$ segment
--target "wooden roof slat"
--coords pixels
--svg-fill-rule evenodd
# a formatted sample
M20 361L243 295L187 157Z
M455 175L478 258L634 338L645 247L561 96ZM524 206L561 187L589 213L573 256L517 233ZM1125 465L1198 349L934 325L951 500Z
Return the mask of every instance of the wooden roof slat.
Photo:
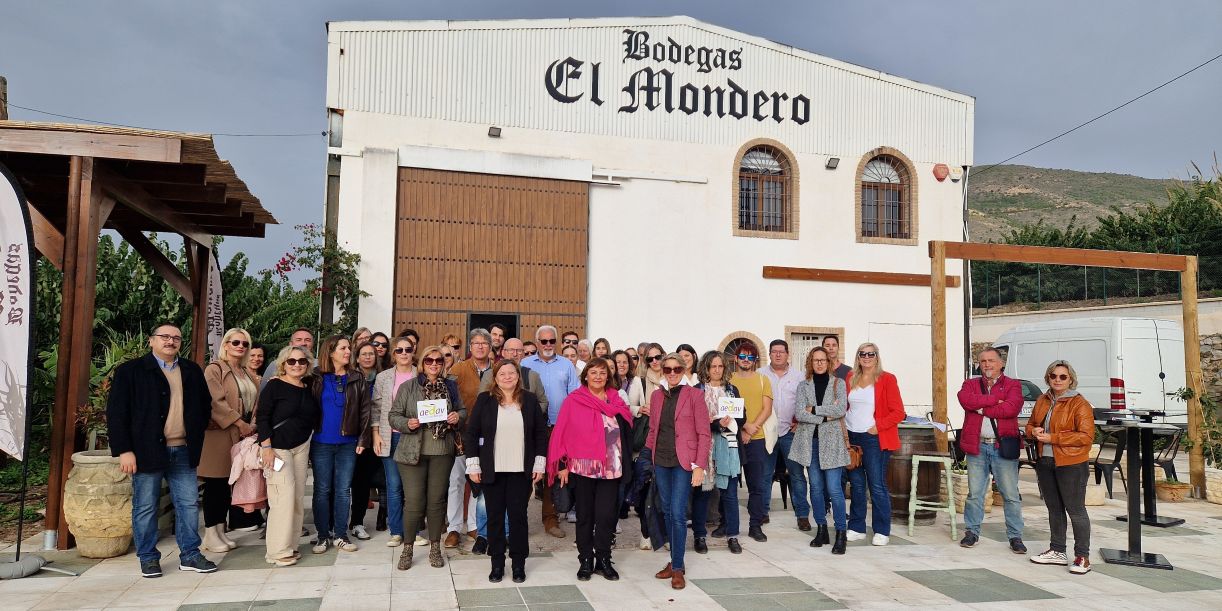
M53 130L15 129L0 124L0 150L51 155L72 156L87 156L103 158L175 163L180 160L181 141L173 138L124 134L107 134L88 132L69 132Z

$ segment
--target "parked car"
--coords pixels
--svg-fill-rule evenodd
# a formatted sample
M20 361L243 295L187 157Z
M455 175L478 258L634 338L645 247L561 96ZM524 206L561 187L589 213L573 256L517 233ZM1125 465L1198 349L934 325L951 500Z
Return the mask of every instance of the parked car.
M1174 321L1127 317L1096 317L1064 320L1017 326L1005 332L994 342L994 346L1006 354L1006 374L1016 379L1038 381L1035 397L1042 388L1045 370L1051 362L1062 358L1072 364L1078 376L1078 390L1094 407L1097 420L1107 420L1142 412L1163 412L1165 416L1154 420L1175 424L1186 424L1186 404L1174 397L1175 391L1184 385L1185 376L1183 334L1181 326ZM1028 392L1024 383L1025 400Z
M1018 379L1022 386L1023 400L1023 406L1018 418L1020 429L1026 426L1027 421L1031 414L1036 401L1043 391L1040 387L1028 380L1024 379Z

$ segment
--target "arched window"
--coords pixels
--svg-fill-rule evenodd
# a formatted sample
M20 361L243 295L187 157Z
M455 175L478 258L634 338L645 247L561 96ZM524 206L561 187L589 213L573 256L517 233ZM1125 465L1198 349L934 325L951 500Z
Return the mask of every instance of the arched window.
M906 164L896 156L881 153L867 161L860 175L861 189L860 231L862 237L908 239L912 237L911 174Z
M796 197L795 169L791 160L792 156L777 143L766 141L753 141L743 148L737 158L736 177L736 211L735 234L759 237L774 237L797 238L797 225L793 203Z

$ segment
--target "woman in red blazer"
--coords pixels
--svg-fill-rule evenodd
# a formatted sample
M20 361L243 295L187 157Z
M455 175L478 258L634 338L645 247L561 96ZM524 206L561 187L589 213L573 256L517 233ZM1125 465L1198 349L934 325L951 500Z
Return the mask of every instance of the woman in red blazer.
M665 385L654 392L650 400L650 428L646 443L653 456L654 481L657 487L670 547L671 561L654 576L660 579L670 579L673 589L683 589L685 585L684 553L686 541L686 514L692 487L701 485L706 474L711 446L711 432L708 411L702 392L682 382L688 371L684 360L679 353L671 353L662 359L662 369Z
M898 425L906 416L896 376L883 370L878 347L872 343L864 343L857 349L855 364L846 381L849 389L848 408L845 420L850 443L862 447L862 463L860 467L849 472L851 495L847 540L852 541L865 539L866 492L868 488L872 509L871 521L874 534L872 545L888 545L891 522L891 503L886 481L886 472L891 452L900 448Z

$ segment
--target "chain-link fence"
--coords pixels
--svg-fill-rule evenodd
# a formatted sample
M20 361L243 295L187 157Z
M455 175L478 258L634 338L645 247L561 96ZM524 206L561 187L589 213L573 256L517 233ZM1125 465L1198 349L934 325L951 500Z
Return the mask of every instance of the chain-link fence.
M985 262L971 262L973 308L986 311L1011 311L1176 300L1180 299L1180 274L1176 272L1108 268ZM1198 294L1201 298L1222 296L1222 256L1203 256L1199 258Z

